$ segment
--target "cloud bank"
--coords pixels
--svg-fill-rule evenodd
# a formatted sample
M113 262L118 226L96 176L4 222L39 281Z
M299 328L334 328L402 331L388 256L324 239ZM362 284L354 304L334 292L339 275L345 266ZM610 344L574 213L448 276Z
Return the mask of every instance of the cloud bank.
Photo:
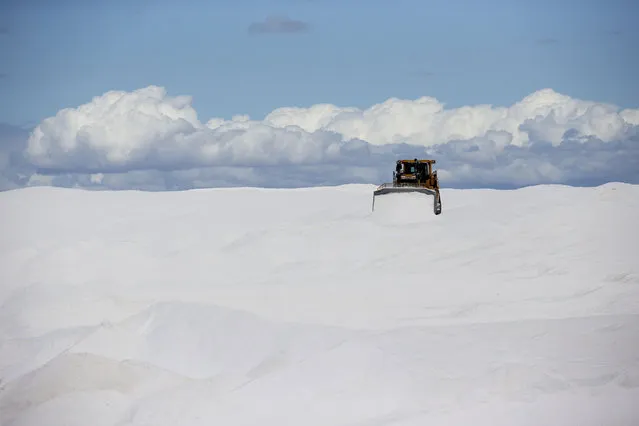
M163 87L149 86L132 92L116 91L107 92L76 108L65 109L44 120L30 133L0 129L1 189L44 184L96 188L161 190L221 186L293 187L350 183L379 183L391 179L394 160L401 157L428 157L436 159L443 187L513 187L545 183L596 185L612 180L639 183L639 109L622 109L612 105L571 98L549 89L541 90L508 107L481 105L447 108L435 98L426 97L410 100L392 98L366 109L320 104L305 108L289 107L276 109L259 121L241 115L228 120L218 118L202 121L192 106L190 96L170 96Z

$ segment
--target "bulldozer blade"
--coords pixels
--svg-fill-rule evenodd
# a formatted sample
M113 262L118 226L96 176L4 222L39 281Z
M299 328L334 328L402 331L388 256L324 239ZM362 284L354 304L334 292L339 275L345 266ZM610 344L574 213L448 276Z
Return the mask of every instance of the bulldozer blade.
M434 198L434 211L435 215L437 215L441 214L442 208L442 206L441 197L439 193L437 193Z
M412 193L410 192L420 193L433 196L434 202L433 208L435 216L441 214L442 206L441 197L439 191L431 188L410 186L402 186L382 185L373 192L372 211L374 211L375 205L375 200L377 196L395 193Z

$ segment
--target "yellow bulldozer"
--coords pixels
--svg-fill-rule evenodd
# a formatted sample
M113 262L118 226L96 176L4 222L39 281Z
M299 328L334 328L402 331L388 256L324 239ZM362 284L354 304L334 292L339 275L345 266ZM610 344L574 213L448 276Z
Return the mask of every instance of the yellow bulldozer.
M393 193L414 192L432 195L434 200L434 215L441 215L442 207L437 171L432 169L437 160L428 159L414 160L398 160L393 175L393 179L392 183L385 183L377 187L373 194L373 200L372 209L374 212L375 200L375 196Z

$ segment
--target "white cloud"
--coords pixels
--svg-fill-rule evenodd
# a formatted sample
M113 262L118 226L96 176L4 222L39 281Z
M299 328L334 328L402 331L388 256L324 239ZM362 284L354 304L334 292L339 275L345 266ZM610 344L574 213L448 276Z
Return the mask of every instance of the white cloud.
M268 124L276 126L297 125L310 132L321 129L335 131L347 138L358 138L377 145L392 143L407 143L430 146L458 139L468 139L484 136L487 132L504 131L512 134L512 144L525 145L531 138L529 133L534 133L533 138L540 137L555 144L560 144L564 132L571 129L608 141L620 138L627 129L628 125L639 125L639 110L621 111L612 105L579 100L545 89L534 93L510 107L495 107L488 105L467 106L459 108L447 109L436 98L424 97L414 100L402 100L393 98L364 110L349 108L341 109L331 105L317 105L310 108L283 108L274 111L264 119Z
M333 162L347 156L356 147L367 149L356 141L344 143L339 135L320 130L310 133L294 126L283 128L249 120L247 117L237 117L230 121L212 120L206 125L199 121L188 97L169 97L162 88L152 86L132 92L109 92L76 109L66 109L43 121L29 137L26 154L34 165L51 171L118 172L156 168L170 170L209 166L242 165L261 166L266 165L311 164Z
M24 144L29 135L28 131L22 128L0 123L0 191L17 188L26 185L29 181L29 177L33 172L33 168L27 163L23 157Z
M131 92L109 92L73 109L66 109L45 120L31 133L24 153L30 167L39 168L39 174L54 173L53 184L125 188L168 189L217 185L299 186L389 180L395 158L432 156L437 159L443 184L459 186L514 186L539 183L600 183L607 180L639 181L637 162L639 155L639 109L622 110L616 106L571 98L548 89L535 92L509 108L480 105L448 109L436 99L428 97L411 100L392 99L364 110L324 104L303 108L278 108L259 122L243 115L227 120L217 118L200 121L188 96L169 96L163 88L152 86Z

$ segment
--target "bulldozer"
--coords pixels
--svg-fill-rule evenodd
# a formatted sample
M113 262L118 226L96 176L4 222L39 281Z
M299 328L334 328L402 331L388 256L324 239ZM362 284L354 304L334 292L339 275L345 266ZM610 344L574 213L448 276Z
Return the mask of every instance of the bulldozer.
M381 195L395 193L414 192L432 195L434 200L433 208L435 216L441 214L442 209L442 205L439 187L439 183L436 170L433 170L433 165L436 164L436 160L430 159L415 159L411 160L398 160L393 175L393 179L392 183L384 183L377 187L373 194L372 211L374 211L375 205L375 197Z

